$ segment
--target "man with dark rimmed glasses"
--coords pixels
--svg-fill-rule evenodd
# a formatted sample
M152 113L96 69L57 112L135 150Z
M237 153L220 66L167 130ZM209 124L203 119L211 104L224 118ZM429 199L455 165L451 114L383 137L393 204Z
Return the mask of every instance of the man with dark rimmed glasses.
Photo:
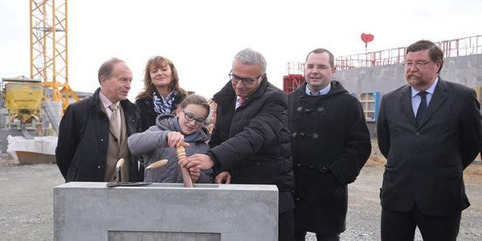
M184 159L181 164L188 167L199 166L204 169L213 167L218 174L216 178L216 183L255 184L276 184L279 190L279 240L294 240L293 208L294 204L292 193L294 192L294 178L290 153L289 134L287 128L287 97L282 91L268 82L266 75L266 61L260 53L250 49L244 49L235 56L229 76L229 81L212 99L217 103L217 112L215 125L210 142L211 150L205 154L196 154Z

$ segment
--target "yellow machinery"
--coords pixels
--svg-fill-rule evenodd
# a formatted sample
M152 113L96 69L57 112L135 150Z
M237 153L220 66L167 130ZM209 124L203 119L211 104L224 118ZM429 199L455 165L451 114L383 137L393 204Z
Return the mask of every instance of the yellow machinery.
M5 106L8 110L9 120L13 122L14 119L19 119L23 123L30 123L33 119L40 120L40 111L42 106L43 94L43 85L39 82L27 81L7 80L3 80L4 89L5 97Z
M8 111L9 126L20 124L24 134L27 133L27 128L32 129L32 127L38 130L40 136L44 129L52 128L56 133L62 112L71 102L75 102L80 99L77 95L71 88L68 83L68 49L67 0L29 0L30 6L30 79L23 77L11 79L2 79L2 91L4 99L4 104Z

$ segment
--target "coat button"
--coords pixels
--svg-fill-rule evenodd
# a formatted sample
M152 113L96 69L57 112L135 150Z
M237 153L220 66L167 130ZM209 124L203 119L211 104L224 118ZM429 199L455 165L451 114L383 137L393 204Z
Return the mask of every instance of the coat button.
M96 168L100 169L102 167L100 165Z
M329 169L327 167L323 166L324 167L320 167L320 171L323 173L327 173Z
M420 136L422 134L420 132L416 132L415 134L416 136Z

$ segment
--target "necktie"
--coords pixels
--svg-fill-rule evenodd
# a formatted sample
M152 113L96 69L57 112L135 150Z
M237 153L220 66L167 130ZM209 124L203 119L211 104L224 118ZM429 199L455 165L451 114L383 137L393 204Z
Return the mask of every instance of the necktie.
M244 105L245 101L245 97L239 97L239 104L240 106Z
M244 105L246 99L244 98L246 97L241 97L239 96L238 102L236 108L236 109L243 105Z
M113 104L109 106L109 108L112 112L111 116L110 117L110 123L112 127L114 134L117 137L119 137L120 127L118 114L118 110L119 106L117 104Z
M420 124L424 116L427 109L427 105L426 96L427 92L423 91L419 92L418 95L420 95L421 99L421 101L417 111L416 118L417 125L421 125Z

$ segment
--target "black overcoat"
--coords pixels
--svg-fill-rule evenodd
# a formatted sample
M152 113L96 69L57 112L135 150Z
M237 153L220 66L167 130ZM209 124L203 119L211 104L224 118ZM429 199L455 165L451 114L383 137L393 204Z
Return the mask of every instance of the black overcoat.
M215 169L222 170L230 170L232 177L232 182L242 184L276 184L280 193L294 193L294 185L293 165L290 153L289 133L287 127L287 99L284 93L264 79L256 91L247 98L244 105L235 110L236 94L229 81L221 91L214 95L213 100L218 104L215 127L209 143L212 149L209 153L215 160ZM293 208L294 204L291 195L285 197L280 197L280 213Z
M345 231L345 221L347 210L347 184L354 181L371 153L371 142L363 111L360 102L353 96L347 92L339 82L331 81L331 89L326 95L318 96L307 95L305 91L306 83L303 84L288 96L289 100L289 127L291 134L292 155L294 160L296 184L296 198L295 221L297 228L311 232L330 233L339 233Z
M98 88L93 96L76 103L69 105L59 125L59 130L58 143L56 149L56 162L66 182L75 181L104 181L105 169L109 137L109 120L106 114L101 108L101 101L99 97L100 88ZM124 100L120 102L124 111L124 117L126 121L126 134L128 136L140 130L140 124L139 117L136 106L128 100ZM129 173L131 181L137 181L138 177L138 165L135 157L131 157L129 163Z
M141 121L141 132L143 132L150 128L149 127L157 125L156 124L156 120L158 116L154 109L154 105L152 97L147 96L142 98L136 99L135 103L139 109ZM172 109L171 107L172 113L163 113L166 114L172 114L183 100L185 99L186 95L182 93L175 97L173 104L173 105Z

